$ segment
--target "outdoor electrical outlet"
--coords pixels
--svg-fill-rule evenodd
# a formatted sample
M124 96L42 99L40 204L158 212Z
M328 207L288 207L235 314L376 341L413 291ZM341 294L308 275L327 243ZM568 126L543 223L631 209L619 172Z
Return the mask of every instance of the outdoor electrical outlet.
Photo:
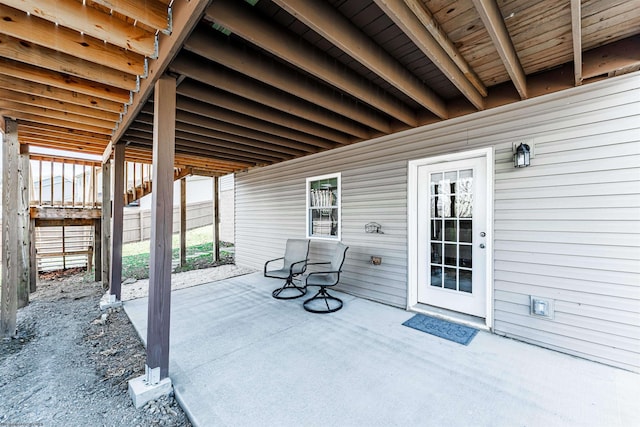
M380 265L382 261L382 257L378 256L371 256L370 263L373 265Z
M553 302L552 300L531 296L530 299L530 314L537 316L549 318L553 318Z

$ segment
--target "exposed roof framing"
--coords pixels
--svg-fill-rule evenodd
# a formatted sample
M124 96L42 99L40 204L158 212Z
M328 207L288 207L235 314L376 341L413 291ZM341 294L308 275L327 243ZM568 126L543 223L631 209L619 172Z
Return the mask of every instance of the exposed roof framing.
M251 0L144 0L0 0L0 125L3 117L17 119L21 144L110 156L114 144L125 144L128 161L151 162L154 82L165 73L172 73L177 81L175 166L184 170L214 176L282 161L564 89L640 69L640 0L573 0L569 2L517 0Z

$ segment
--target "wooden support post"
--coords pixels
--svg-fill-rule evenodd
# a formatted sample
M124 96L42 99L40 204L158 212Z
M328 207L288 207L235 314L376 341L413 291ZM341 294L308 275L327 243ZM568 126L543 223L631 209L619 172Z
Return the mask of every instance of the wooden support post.
M102 219L101 223L102 229L102 248L104 248L104 252L102 258L102 285L104 290L109 289L110 271L111 229L111 162L108 158L102 165Z
M186 233L187 229L186 212L186 177L180 180L181 195L180 204L180 266L182 267L186 265Z
M156 82L154 94L153 165L152 217L151 226L151 244L149 278L148 320L147 339L147 359L145 369L147 384L156 384L168 377L169 357L172 245L173 207L173 172L175 152L175 119L176 97L176 78L164 75Z
M30 261L29 274L29 282L30 292L35 292L37 288L37 277L38 273L37 260L37 248L35 219L31 219L30 221L29 236L30 234L29 243L29 257Z
M219 188L219 178L216 176L213 183L214 189L214 261L219 263L220 259L220 214L219 205L220 201Z
M110 293L111 298L115 298L115 301L121 301L122 263L123 222L124 198L124 192L125 144L117 144L114 148L113 192L112 196L113 204L112 221L111 250Z
M101 219L95 219L94 222L94 254L95 258L94 263L94 279L97 283L102 280L102 223Z
M18 297L17 291L18 283L18 276L17 256L19 239L17 226L15 226L18 208L18 188L17 175L19 159L19 146L16 121L6 120L3 147L3 182L2 195L3 199L2 208L3 243L2 248L2 271L0 321L0 335L4 338L9 338L14 336L16 332Z
M18 191L18 201L17 222L15 223L18 229L19 237L19 248L17 261L18 275L18 308L24 307L29 304L30 282L30 231L29 233L31 223L30 216L30 163L29 159L28 146L24 145L20 145L20 152L17 177Z

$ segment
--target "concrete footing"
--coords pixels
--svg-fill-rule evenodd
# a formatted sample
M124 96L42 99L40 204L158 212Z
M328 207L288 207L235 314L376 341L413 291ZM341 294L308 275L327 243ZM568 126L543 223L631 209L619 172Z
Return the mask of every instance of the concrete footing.
M150 401L157 399L162 396L170 393L172 389L172 383L170 378L168 377L161 380L156 384L150 385L146 380L146 376L145 375L129 380L128 387L129 393L136 408L140 408Z
M100 310L106 310L110 308L115 308L122 307L122 301L117 300L115 296L107 292L101 299L99 304L100 308Z

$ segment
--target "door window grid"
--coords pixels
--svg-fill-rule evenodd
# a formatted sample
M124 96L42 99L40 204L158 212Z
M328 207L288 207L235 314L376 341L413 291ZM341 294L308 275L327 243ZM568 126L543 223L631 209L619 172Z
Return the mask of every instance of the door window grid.
M430 251L431 286L471 293L472 289L472 222L473 200L473 169L458 170L431 174L430 179L430 213L429 217L431 222Z
M313 238L340 239L340 174L334 174L317 177L307 178L306 193L307 191L307 238Z

